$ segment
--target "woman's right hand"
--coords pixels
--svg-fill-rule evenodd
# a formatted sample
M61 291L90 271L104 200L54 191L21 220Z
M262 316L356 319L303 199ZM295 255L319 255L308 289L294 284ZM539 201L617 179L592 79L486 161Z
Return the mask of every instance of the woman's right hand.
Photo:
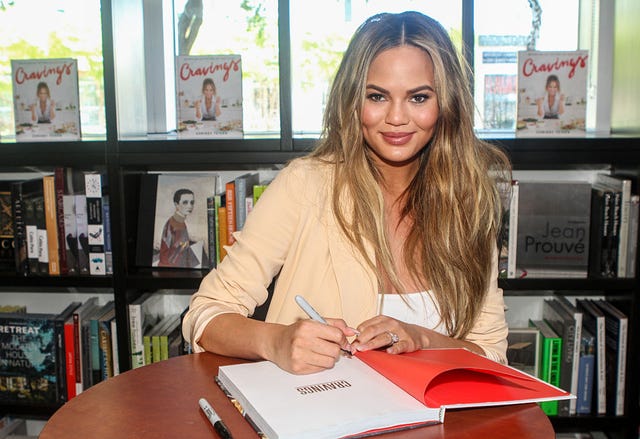
M328 325L311 320L300 320L293 324L286 326L282 326L272 339L273 346L271 350L272 354L269 360L274 362L281 368L295 374L308 374L332 368L343 354L343 350L349 351L351 347L346 337L355 335L354 329L348 328L344 321L339 319L327 319Z

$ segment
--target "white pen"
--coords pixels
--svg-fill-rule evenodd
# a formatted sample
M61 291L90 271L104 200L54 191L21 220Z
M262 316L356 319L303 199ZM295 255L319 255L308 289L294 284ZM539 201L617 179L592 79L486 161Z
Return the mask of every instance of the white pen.
M295 295L295 299L297 303L305 312L310 318L320 323L327 324L327 321L300 295Z
M296 302L305 312L312 320L319 322L323 324L328 324L328 322L300 295L296 295L295 298ZM341 348L342 351L349 356L352 355L351 351L347 349ZM358 331L354 330L355 333L358 334Z
M200 397L199 404L209 421L212 425L221 438L226 439L232 439L232 437L226 426L221 419L213 409L206 399Z

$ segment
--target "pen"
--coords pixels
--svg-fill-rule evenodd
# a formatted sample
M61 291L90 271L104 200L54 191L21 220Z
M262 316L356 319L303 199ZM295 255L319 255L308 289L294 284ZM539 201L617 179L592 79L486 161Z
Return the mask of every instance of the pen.
M305 312L312 320L319 322L323 324L328 324L326 320L300 295L296 295L295 298L296 302ZM352 355L351 351L347 349L341 348L342 352L350 356Z
M320 323L327 324L327 321L300 295L295 295L295 299L297 303L305 312L310 318Z
M200 397L199 404L201 408L212 425L221 438L226 439L232 439L232 436L228 430L226 426L221 419L213 409L206 399Z

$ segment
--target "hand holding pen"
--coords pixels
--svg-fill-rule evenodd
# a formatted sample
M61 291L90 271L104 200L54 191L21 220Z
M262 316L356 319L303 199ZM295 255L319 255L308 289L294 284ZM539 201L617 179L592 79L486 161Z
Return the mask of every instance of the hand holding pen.
M304 312L313 320L323 324L328 325L329 324L302 296L296 295L295 299L297 303ZM357 335L358 333L355 329L349 328L345 326L345 329L342 328L345 335ZM346 347L341 347L342 352L351 355L350 344Z

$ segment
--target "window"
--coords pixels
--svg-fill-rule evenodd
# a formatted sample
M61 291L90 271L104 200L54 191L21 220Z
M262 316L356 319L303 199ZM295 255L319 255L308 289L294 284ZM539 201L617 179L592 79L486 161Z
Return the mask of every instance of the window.
M14 137L14 120L11 72L11 59L46 58L77 58L78 64L81 122L83 136L99 135L105 136L105 125L100 0L60 0L56 1L16 0L12 1L0 1L0 89L0 137Z
M457 44L461 48L462 10L461 3L411 0L330 0L326 1L296 0L290 2L291 32L292 120L294 136L316 136L320 133L322 118L330 83L352 35L356 29L366 18L381 12L400 12L406 10L416 10L428 14L442 23Z
M594 19L591 0L483 0L448 2L413 0L289 0L102 0L104 4L112 7L117 106L119 137L175 132L175 121L170 109L175 106L174 55L238 54L242 56L243 82L243 121L245 137L278 137L284 125L283 137L317 137L320 132L323 112L330 83L351 35L366 18L376 13L418 10L438 19L449 32L456 45L461 49L463 38L473 43L472 60L477 111L475 125L479 132L513 131L515 127L517 53L533 41L537 50L560 50L591 49L598 36L583 37L597 28L587 23ZM79 60L80 97L83 135L105 135L105 126L100 9L100 0L59 0L55 2L32 0L0 0L0 34L3 44L0 48L0 136L12 138L14 133L10 69L10 59L29 58L73 57ZM473 6L472 16L463 21L463 4ZM288 57L289 70L281 68L279 56ZM281 96L291 97L291 102L280 102ZM285 35L290 35L290 41L279 41ZM278 25L289 26L284 33Z
M474 93L477 110L475 126L478 131L511 131L515 130L517 85L517 51L526 50L533 36L534 50L576 50L578 46L578 32L579 0L565 0L561 1L547 0L528 1L498 0L474 0L474 11L475 44L474 51ZM538 32L534 32L536 23Z

